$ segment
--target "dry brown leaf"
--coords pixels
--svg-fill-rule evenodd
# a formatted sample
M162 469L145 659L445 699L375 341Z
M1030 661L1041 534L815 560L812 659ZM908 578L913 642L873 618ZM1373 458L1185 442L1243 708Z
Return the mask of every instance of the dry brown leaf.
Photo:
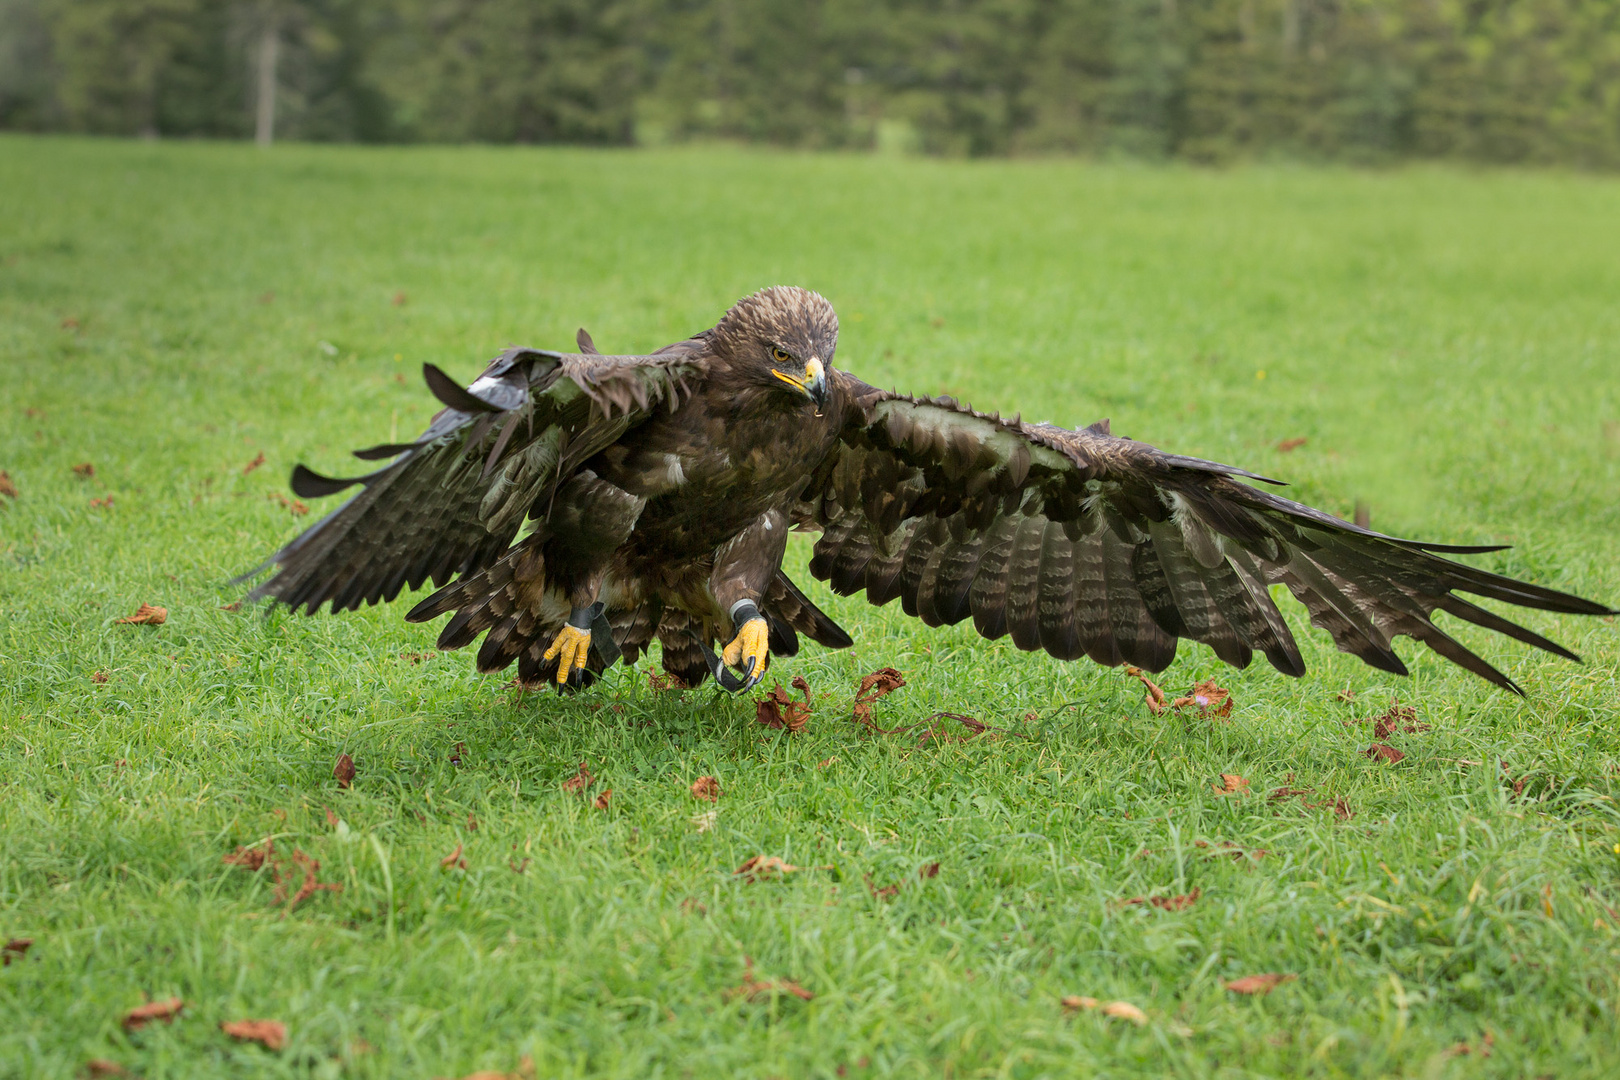
M91 681L96 684L105 684L110 681L110 677L107 672L98 670L92 674Z
M90 508L94 509L111 508L114 504L114 496L109 495L102 498L92 498L88 504Z
M468 867L463 855L463 845L458 843L452 852L440 860L441 869L459 868L465 871Z
M1291 798L1297 796L1303 796L1309 793L1311 789L1303 789L1284 786L1286 787L1280 787L1269 792L1268 799L1273 801Z
M135 614L114 620L119 624L162 625L166 620L168 612L166 608L153 606L142 602Z
M228 865L238 866L255 872L274 857L274 840L265 840L262 846L238 846L234 852L224 855L221 860Z
M798 871L804 868L787 863L777 856L756 855L748 859L734 871L734 876L740 876L749 881L768 879L772 877Z
M1147 1024L1147 1016L1141 1009L1130 1003L1122 1001L1114 1001L1102 1006L1101 1011L1106 1015L1113 1018L1126 1020L1139 1026Z
M1153 715L1159 715L1167 707L1165 693L1159 686L1146 676L1142 669L1132 666L1125 666L1124 673L1129 677L1138 679L1147 689L1145 703Z
M1098 1008L1101 1003L1098 999L1089 996L1069 995L1061 998L1061 1003L1064 1008L1072 1010L1089 1010Z
M241 610L242 606L242 601L237 601L226 605L221 606L218 610L229 612L233 612Z
M271 1051L279 1051L284 1048L286 1037L286 1025L280 1021L265 1019L244 1019L235 1021L222 1021L219 1026L224 1033L238 1040L258 1042Z
M815 995L790 979L756 980L751 959L745 955L745 970L743 982L739 986L725 991L723 996L728 1000L742 999L752 1002L761 1002L769 1000L774 994L787 994L806 1001L813 1000Z
M343 789L349 789L356 775L356 769L351 757L346 752L340 754L336 760L332 771L332 775Z
M1383 739L1395 733L1419 733L1431 730L1431 726L1417 721L1416 712L1414 707L1393 705L1382 715L1372 719L1374 738ZM1365 720L1358 723L1369 722Z
M339 817L328 807L323 805L326 822L329 828L336 828L339 823Z
M863 677L856 692L851 719L869 726L876 726L871 719L872 706L881 698L906 685L901 672L893 668L885 667Z
M125 1067L113 1061L98 1058L87 1061L85 1067L85 1072L88 1077L122 1077L131 1075Z
M1250 786L1249 781L1238 774L1221 774L1223 785L1211 785L1213 791L1221 795L1247 792Z
M690 791L693 798L704 801L715 802L723 793L717 780L714 776L706 775L700 777L691 784Z
M1392 764L1400 762L1407 754L1385 743L1374 743L1363 752L1366 756Z
M919 877L923 879L931 879L937 877L940 870L940 862L934 862L919 868Z
M1196 707L1200 718L1224 718L1229 716L1233 704L1229 691L1220 687L1212 680L1206 680L1196 684L1188 696L1176 699L1171 704L1173 708Z
M613 789L609 788L603 790L596 798L593 803L594 807L599 810L608 810L613 793Z
M396 292L392 299L393 306L404 306L407 302L407 294L402 290Z
M82 478L93 478L95 474L95 469L93 464L89 462L83 462L72 466L72 471L78 476Z
M123 1017L122 1024L126 1031L138 1030L154 1020L159 1020L170 1024L183 1009L185 1004L181 998L174 997L165 1000L149 1002L128 1011Z
M577 774L565 781L562 785L563 790L570 793L580 792L595 783L595 779L587 766L586 762L582 761L579 765Z
M0 966L9 966L14 959L19 959L25 955L34 942L32 938L19 938L9 939L0 950L0 959L4 962Z
M258 468L265 464L266 458L264 453L260 451L255 458L246 465L242 471L243 475L250 474Z
M689 688L684 680L676 674L667 672L661 673L649 669L648 678L650 688L656 692L671 690L679 690Z
M815 767L818 769L825 769L836 763L839 759L835 756L819 761Z
M1264 973L1242 977L1226 982L1225 988L1236 993L1249 994L1268 994L1278 985L1298 978L1294 973Z
M896 884L880 887L874 886L871 878L868 874L863 876L863 880L874 899L885 901L892 899L899 894L900 886Z
M477 831L478 827L478 823L473 813L468 811L466 821L466 828L468 832Z
M1280 441L1277 445L1276 449L1282 453L1289 453L1309 442L1307 437L1294 437Z
M792 687L802 692L803 701L795 701L778 683L765 698L756 701L756 719L758 723L774 729L797 733L805 728L809 714L813 708L810 689L804 678L796 676L792 681Z
M320 891L341 892L344 887L338 883L323 883L318 881L319 862L296 847L290 859L271 864L275 882L272 894L278 904L285 902L288 911ZM288 869L289 862L297 872L302 872L303 879L296 893L287 900L286 883L294 875Z
M6 471L0 471L0 494L13 499L19 498L19 492L14 482Z
M1173 911L1181 911L1196 903L1201 896L1201 887L1195 887L1190 893L1179 895L1129 898L1121 902L1121 906L1148 905L1162 910Z

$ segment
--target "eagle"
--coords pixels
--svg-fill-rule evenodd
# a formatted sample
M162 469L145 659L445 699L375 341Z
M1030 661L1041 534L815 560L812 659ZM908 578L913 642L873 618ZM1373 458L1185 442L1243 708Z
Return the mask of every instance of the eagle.
M1427 543L1380 534L1260 488L1278 480L1112 435L1106 420L1075 430L977 411L947 396L917 397L878 389L834 367L839 320L827 299L804 288L773 286L741 299L711 328L646 355L602 355L582 328L575 353L510 347L465 388L432 364L423 366L426 385L444 406L417 440L355 451L357 458L388 463L364 476L332 478L295 466L291 490L304 499L361 489L243 578L275 571L249 594L313 614L387 601L430 580L437 589L405 616L415 623L450 614L437 648L453 651L478 640L477 670L496 673L516 662L520 680L576 690L621 660L632 666L656 638L664 670L692 687L711 677L728 692L754 687L776 656L795 656L802 636L831 649L853 642L782 569L789 531L819 531L808 572L840 595L861 594L939 627L971 619L978 634L1056 657L1163 671L1184 639L1207 644L1222 661L1243 669L1258 652L1287 676L1306 672L1296 640L1268 590L1283 584L1341 649L1386 672L1408 674L1391 640L1404 634L1499 687L1523 695L1520 686L1431 621L1437 610L1573 661L1572 651L1459 595L1569 614L1615 614L1605 605L1443 558L1502 549Z

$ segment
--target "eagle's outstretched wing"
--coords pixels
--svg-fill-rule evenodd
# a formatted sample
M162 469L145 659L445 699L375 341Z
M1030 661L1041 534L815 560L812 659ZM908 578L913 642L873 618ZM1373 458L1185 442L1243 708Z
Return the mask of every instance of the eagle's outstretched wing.
M396 459L379 471L351 479L326 478L300 465L292 472L292 489L303 498L321 497L359 483L363 489L244 577L275 567L278 572L251 592L250 599L270 597L312 613L328 602L334 612L392 599L405 587L416 588L429 578L440 587L451 577L484 569L505 553L527 517L544 518L559 482L571 476L580 465L661 407L673 408L692 391L688 381L700 375L706 357L699 337L644 356L602 356L581 330L580 355L516 348L499 355L471 386L464 389L432 364L423 366L428 386L445 406L418 440L355 451L362 460Z
M1342 649L1387 672L1408 673L1390 639L1406 634L1500 687L1523 693L1511 680L1433 624L1436 609L1573 660L1572 652L1455 594L1465 592L1526 607L1583 614L1611 614L1603 605L1438 557L1500 549L1430 544L1384 536L1234 480L1266 478L1109 435L1106 422L1076 431L973 412L949 398L919 399L881 391L839 373L850 406L840 448L820 469L796 514L800 523L822 528L809 569L841 595L865 591L873 605L900 599L905 610L930 625L953 624L969 617L987 639L1009 635L1018 648L1161 671L1173 660L1179 637L1204 642L1228 663L1244 668L1258 650L1280 671L1298 677L1305 669L1297 644L1268 593L1269 584L1284 583Z

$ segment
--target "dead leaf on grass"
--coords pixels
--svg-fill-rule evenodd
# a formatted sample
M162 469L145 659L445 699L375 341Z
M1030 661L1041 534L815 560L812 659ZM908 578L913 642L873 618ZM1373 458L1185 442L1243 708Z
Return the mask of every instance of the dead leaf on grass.
M160 1020L170 1024L186 1005L180 997L174 997L165 1000L149 1002L131 1009L123 1016L122 1025L126 1031L138 1030L153 1021Z
M1287 799L1297 796L1303 796L1309 793L1311 789L1303 789L1285 786L1274 789L1268 793L1268 799L1273 801Z
M1121 906L1148 905L1161 910L1180 911L1192 906L1201 896L1201 887L1195 887L1190 893L1186 894L1169 896L1135 897L1121 901Z
M1335 696L1338 701L1346 703L1353 702L1357 696L1353 689L1346 688L1337 692Z
M6 471L0 471L0 494L10 498L15 499L19 497L19 492L14 482Z
M744 956L745 970L743 981L739 986L726 990L723 994L727 1001L741 999L753 1002L766 1002L775 994L787 994L806 1001L813 1000L814 994L790 979L758 980L754 977L753 963L750 957Z
M116 624L161 625L166 621L168 612L166 608L154 606L143 602L133 615L122 617L116 620Z
M1404 759L1406 753L1382 742L1373 744L1363 752L1366 756L1392 764L1397 763Z
M613 789L609 788L603 790L596 798L593 803L594 807L599 810L608 810L613 793Z
M238 1040L257 1042L272 1051L279 1051L284 1048L286 1037L286 1025L280 1021L265 1019L244 1019L235 1021L222 1021L219 1026L224 1033Z
M93 478L95 474L95 466L90 462L83 462L72 466L72 471L78 476L82 478Z
M114 496L109 495L102 498L92 498L88 504L90 508L94 509L111 508L114 504Z
M1158 715L1163 712L1166 707L1166 696L1163 690L1155 683L1139 668L1127 665L1124 669L1124 673L1129 677L1137 679L1146 687L1146 698L1145 703L1153 715Z
M937 876L940 870L940 862L934 862L919 868L919 877L923 879L931 879Z
M734 871L734 876L739 876L748 881L767 880L771 878L806 869L786 862L777 856L755 855L747 860Z
M325 819L329 828L336 828L339 823L339 818L330 808L323 805L323 809L325 813Z
M653 691L659 692L670 690L680 690L688 688L684 680L674 673L660 672L649 670L648 674L649 686Z
M856 692L851 719L869 726L876 726L871 719L872 706L881 698L906 685L901 672L893 668L885 667L863 677Z
M85 1073L89 1078L106 1077L124 1077L130 1075L127 1069L118 1063L105 1059L97 1059L88 1060L85 1065Z
M319 882L317 876L320 866L319 861L295 848L290 859L273 863L271 868L276 879L272 894L277 904L286 903L286 909L290 910L319 891L342 892L343 884ZM289 864L304 876L297 891L288 900L286 890L287 882L293 875L288 869Z
M19 959L25 955L34 942L32 938L19 938L9 939L0 950L0 957L3 961L0 966L9 966L14 959Z
M243 605L241 601L237 601L226 605L221 606L218 610L229 612L240 611Z
M336 760L332 771L332 775L343 789L349 789L356 775L356 769L352 758L346 752L340 754Z
M690 791L693 798L704 801L716 802L723 793L717 780L714 776L706 775L700 777L691 784Z
M260 451L255 458L246 465L242 470L243 475L249 474L266 463L266 458L264 453Z
M1289 453L1298 448L1304 445L1308 442L1308 437L1292 437L1280 441L1277 445L1276 449L1282 453Z
M274 856L274 840L265 840L262 846L238 846L234 852L224 855L221 860L228 865L242 867L255 872Z
M392 298L392 304L395 306L402 306L406 304L408 299L407 294L402 290L396 292Z
M463 845L458 843L452 852L440 860L441 869L449 869L458 868L462 870L468 870L467 864L463 856Z
M1147 1024L1147 1016L1140 1008L1128 1002L1118 1001L1103 1003L1089 996L1071 995L1063 998L1060 1004L1072 1011L1083 1011L1100 1010L1103 1014L1112 1018L1128 1021L1139 1026Z
M579 765L577 774L562 783L562 787L565 792L574 793L580 792L595 783L595 779L587 766L586 762L582 761Z
M1247 792L1250 786L1249 781L1238 774L1221 774L1223 783L1219 785L1211 785L1213 791L1222 795Z
M836 756L819 761L815 767L819 770L828 768L839 760Z
M756 700L756 721L764 726L793 733L801 732L805 728L809 714L813 708L810 689L803 677L795 676L792 681L793 688L802 692L803 701L796 701L778 684L762 699Z
M1229 716L1233 704L1229 691L1220 687L1212 680L1205 680L1196 684L1189 695L1175 700L1170 705L1175 708L1196 707L1200 718L1225 718Z
M1298 978L1294 973L1264 973L1237 978L1225 983L1225 988L1236 993L1247 994L1268 994L1278 985Z
M110 681L110 677L107 672L98 670L92 674L91 681L96 684L105 684Z

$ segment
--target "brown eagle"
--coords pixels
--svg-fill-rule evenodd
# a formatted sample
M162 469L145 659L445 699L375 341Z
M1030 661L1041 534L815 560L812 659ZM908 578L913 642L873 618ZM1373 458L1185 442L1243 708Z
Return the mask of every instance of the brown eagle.
M879 390L833 367L839 323L828 300L803 288L771 287L738 301L714 327L649 355L602 356L582 329L576 354L513 347L465 389L430 364L423 374L444 408L417 441L356 451L360 459L393 461L366 476L336 480L297 466L291 486L300 497L322 497L359 484L362 490L269 558L277 573L252 592L313 613L326 603L335 612L389 599L430 579L438 589L406 615L413 622L454 613L437 642L445 650L483 639L476 666L493 673L517 661L520 678L576 687L660 641L663 668L693 686L711 674L728 691L754 686L774 655L795 655L801 634L834 649L852 642L781 569L789 530L819 530L809 571L838 593L901 606L931 627L971 618L980 635L1060 657L1164 670L1182 637L1207 644L1224 662L1244 668L1258 649L1281 672L1299 677L1306 667L1267 586L1285 584L1341 649L1384 671L1407 674L1391 638L1405 634L1500 687L1522 694L1519 686L1430 621L1436 609L1574 661L1571 651L1457 595L1462 592L1532 608L1593 615L1613 613L1604 605L1441 558L1500 549L1432 544L1381 535L1239 481L1278 481L1111 435L1106 420L1077 431L978 412L947 397L920 398Z

